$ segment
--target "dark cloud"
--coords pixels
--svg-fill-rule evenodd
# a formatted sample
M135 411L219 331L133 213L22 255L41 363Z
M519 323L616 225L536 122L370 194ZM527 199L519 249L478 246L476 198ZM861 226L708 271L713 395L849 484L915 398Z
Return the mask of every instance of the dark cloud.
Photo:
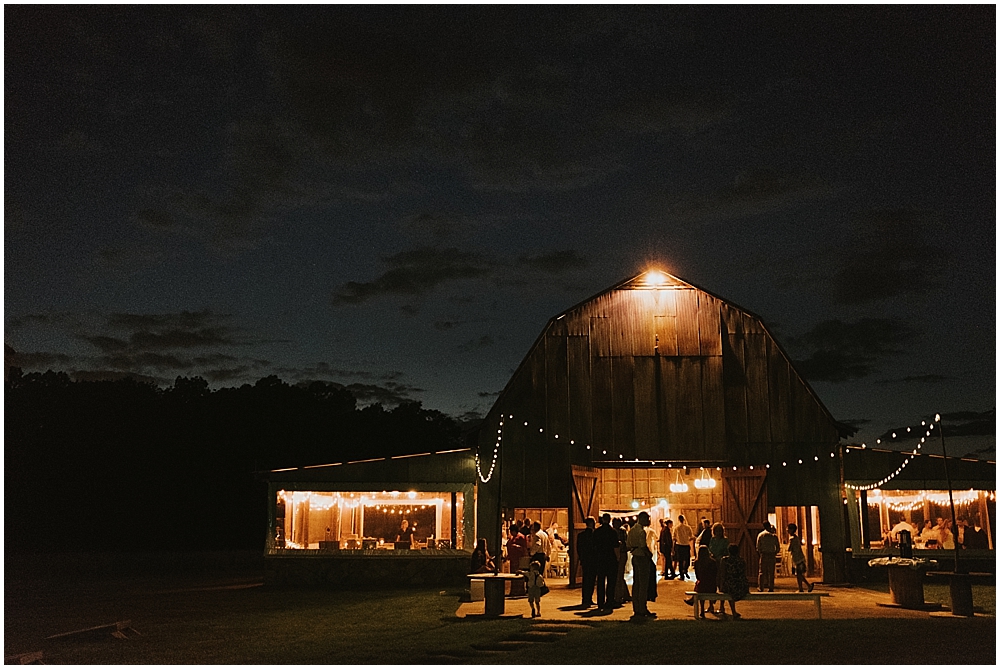
M423 295L444 285L475 278L497 277L502 281L513 281L505 275L500 277L500 270L510 267L512 263L486 254L461 250L457 248L420 247L383 258L383 262L391 268L371 282L347 282L336 291L332 300L334 305L358 304L383 295ZM549 274L560 274L585 267L589 262L574 250L558 250L535 255L523 255L513 264ZM436 328L445 330L467 321L437 321ZM419 308L413 305L403 305L405 315L415 315ZM453 301L461 301L460 296Z
M436 242L440 243L455 236L458 232L467 228L469 224L459 216L439 214L421 213L404 221L402 225L403 229L419 237L428 236Z
M383 372L374 372L370 370L344 369L336 368L326 362L319 362L305 367L279 367L275 371L282 376L286 376L294 381L307 381L335 378L354 378L381 381L393 381L404 376L403 372L396 370L391 370Z
M113 313L106 318L105 327L118 332L126 331L122 337L105 333L77 332L76 336L106 353L126 353L130 355L181 349L194 349L225 348L264 343L285 343L279 340L266 340L247 336L238 328L231 324L231 316L206 310L153 314Z
M900 353L902 345L911 340L915 335L914 331L900 320L865 318L853 323L848 323L837 319L821 322L804 334L788 340L789 349L804 354L795 361L796 369L808 379L816 381L842 382L868 376L876 371L879 360L887 356Z
M78 336L83 340L86 341L103 352L110 353L120 351L126 351L129 347L129 343L125 340L104 335L88 335L82 334Z
M521 257L518 262L523 265L547 273L556 274L584 268L590 263L574 250L561 250L533 256L527 255Z
M806 175L783 173L764 168L742 171L731 183L704 194L686 194L669 193L662 197L662 209L671 219L687 222L716 222L721 220L738 219L785 209L805 203L837 195L841 189L816 177Z
M493 338L487 334L478 338L470 340L456 347L456 350L460 352L466 352L478 350L492 346L494 342Z
M898 210L894 211L874 212L856 223L851 241L838 253L833 275L833 296L839 303L856 304L895 297L903 294L924 292L941 283L946 265L947 252L943 244L930 242L930 237L935 224L930 216L913 211Z
M183 371L192 369L195 365L191 360L185 360L173 355L168 355L148 351L140 353L106 356L97 359L98 364L113 369L140 369L151 368L160 371L174 370Z
M75 361L74 357L66 354L49 352L17 352L6 346L5 351L5 361L7 365L18 367L24 370L47 369L64 369Z
M108 326L118 328L141 330L145 330L157 328L175 328L194 329L203 328L229 319L228 315L217 314L209 310L203 310L194 312L184 311L173 313L147 314L113 313L108 316L107 321Z
M906 376L898 379L889 379L877 381L876 383L882 384L909 383L935 384L953 380L953 377L937 374L925 374L921 375Z
M33 325L63 327L68 326L75 326L79 324L79 318L74 314L63 312L48 313L50 314L36 313L32 313L10 318L5 320L5 327L15 329Z
M481 398L485 398L496 397L500 395L501 391L490 392L484 391L477 392L477 396Z
M849 425L856 428L859 428L867 424L871 423L871 420L866 418L853 418L840 421L839 422Z
M46 316L30 314L17 320L22 326L37 325L55 328L96 348L99 355L27 354L14 354L15 364L26 369L38 369L56 366L68 370L79 379L110 379L132 377L151 383L169 384L178 373L200 375L212 381L251 380L272 366L269 361L253 357L232 355L225 349L242 348L271 341L251 336L233 324L231 316L207 310L157 313L135 313L117 312L104 316L97 315L57 314Z
M150 376L133 372L126 372L114 370L76 370L69 373L73 380L82 382L91 381L116 381L128 379L159 386L169 385L172 382L168 379Z
M153 349L157 350L183 348L199 348L218 346L232 346L240 344L228 331L222 328L203 328L195 330L169 329L157 332L147 331L136 332L130 338L130 346L139 349Z
M414 394L424 392L424 389L409 385L392 382L388 382L380 385L374 384L353 383L342 386L351 392L360 403L379 403L385 405L396 405L414 400Z
M256 376L253 367L246 365L239 365L233 367L205 369L198 374L210 382L225 383L242 380L246 382L252 381Z
M462 251L456 248L440 248L424 247L399 253L383 259L391 268L371 282L347 282L333 296L333 305L357 304L381 295L421 295L445 283L484 276L490 273L492 266L491 260L479 254Z
M448 331L465 325L484 322L485 319L479 318L471 319L451 321L435 321L433 327L437 330L444 331Z

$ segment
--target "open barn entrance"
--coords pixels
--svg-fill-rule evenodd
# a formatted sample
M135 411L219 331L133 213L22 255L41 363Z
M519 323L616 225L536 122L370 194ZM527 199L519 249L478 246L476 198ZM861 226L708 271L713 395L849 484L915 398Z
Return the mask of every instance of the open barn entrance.
M522 523L527 520L540 523L541 529L548 534L551 544L550 560L546 566L547 575L559 577L567 577L569 572L569 548L570 538L573 533L570 529L569 510L565 508L551 507L519 507L512 510L504 512L504 528L515 520ZM510 565L511 571L527 568L527 564L517 565ZM505 530L502 536L506 538Z
M819 508L815 506L802 506L798 507L776 507L770 517L770 522L776 526L781 545L777 567L778 576L792 576L792 565L788 549L788 524L793 523L798 527L807 563L807 576L823 579L823 562L820 550L821 544L821 537L819 519Z
M682 515L696 536L706 519L711 524L722 523L730 542L739 546L741 555L747 564L748 579L755 581L758 567L758 558L755 548L756 539L767 517L766 472L760 469L713 466L676 466L668 463L660 467L622 467L594 469L594 501L589 507L591 516L606 512L632 525L641 510L650 514L652 530L659 534L667 520L672 520L676 528ZM581 488L582 467L573 469L576 488ZM657 556L658 571L662 572L667 556ZM579 504L582 511L586 506Z
M660 467L622 467L597 469L595 506L599 508L599 513L606 512L632 526L639 512L644 511L650 514L651 528L659 535L668 518L677 526L681 515L696 534L704 518L713 522L722 522L722 493L721 472L715 467L686 467L664 466ZM666 556L656 555L657 573L662 573ZM630 581L630 559L626 567L626 581Z

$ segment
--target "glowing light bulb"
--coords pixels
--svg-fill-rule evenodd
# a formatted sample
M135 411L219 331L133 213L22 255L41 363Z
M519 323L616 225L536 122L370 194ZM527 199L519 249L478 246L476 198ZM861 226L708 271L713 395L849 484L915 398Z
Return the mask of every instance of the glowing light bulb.
M665 275L661 272L657 270L649 270L645 276L645 280L648 285L657 286L661 286L665 284L667 280Z

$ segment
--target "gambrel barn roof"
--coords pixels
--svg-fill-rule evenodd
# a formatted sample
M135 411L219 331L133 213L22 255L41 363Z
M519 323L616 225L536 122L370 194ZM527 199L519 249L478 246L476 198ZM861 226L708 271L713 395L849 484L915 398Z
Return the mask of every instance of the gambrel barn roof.
M503 443L508 471L521 469L528 454L547 462L612 467L616 461L750 464L837 445L841 429L757 315L669 274L651 270L624 281L551 318L491 409L480 437L480 450L488 453L501 415L515 415L514 425L504 429Z

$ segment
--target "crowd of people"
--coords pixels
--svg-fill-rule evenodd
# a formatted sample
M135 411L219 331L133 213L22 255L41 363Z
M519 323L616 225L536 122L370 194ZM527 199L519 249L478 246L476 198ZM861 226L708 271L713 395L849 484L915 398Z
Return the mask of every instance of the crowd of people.
M735 603L746 597L751 587L747 577L747 567L737 544L731 544L723 525L703 518L696 532L680 514L676 524L669 518L659 519L659 532L652 529L650 515L643 510L630 520L604 513L599 520L588 516L583 530L577 535L576 548L582 573L582 609L596 608L602 612L609 612L631 602L634 619L655 618L647 603L657 599L657 562L662 559L661 577L666 580L695 580L693 592L704 593L727 592L731 617L740 619ZM540 615L540 587L544 585L546 568L555 553L564 549L568 542L561 536L555 523L543 530L541 523L530 519L510 523L506 528L503 559L509 571L527 573L527 580L512 580L510 596L528 596L533 616ZM775 570L781 547L776 528L765 520L764 528L756 538L755 548L759 557L757 591L774 591ZM813 591L814 584L807 580L807 562L797 526L792 522L787 526L789 555L799 591ZM494 571L496 558L488 553L485 539L480 539L472 557L472 572ZM723 604L716 612L715 603L699 600L699 617L709 614L726 615ZM625 576L630 565L632 573L632 587L628 586ZM691 605L695 603L693 597L685 601Z
M950 519L937 517L935 524L929 519L925 520L919 529L904 519L892 527L884 539L891 545L897 545L900 541L900 532L905 531L909 532L913 544L918 548L955 550L956 546L960 549L987 549L989 545L987 535L984 529L968 522L968 519L964 517L957 519L957 532Z

